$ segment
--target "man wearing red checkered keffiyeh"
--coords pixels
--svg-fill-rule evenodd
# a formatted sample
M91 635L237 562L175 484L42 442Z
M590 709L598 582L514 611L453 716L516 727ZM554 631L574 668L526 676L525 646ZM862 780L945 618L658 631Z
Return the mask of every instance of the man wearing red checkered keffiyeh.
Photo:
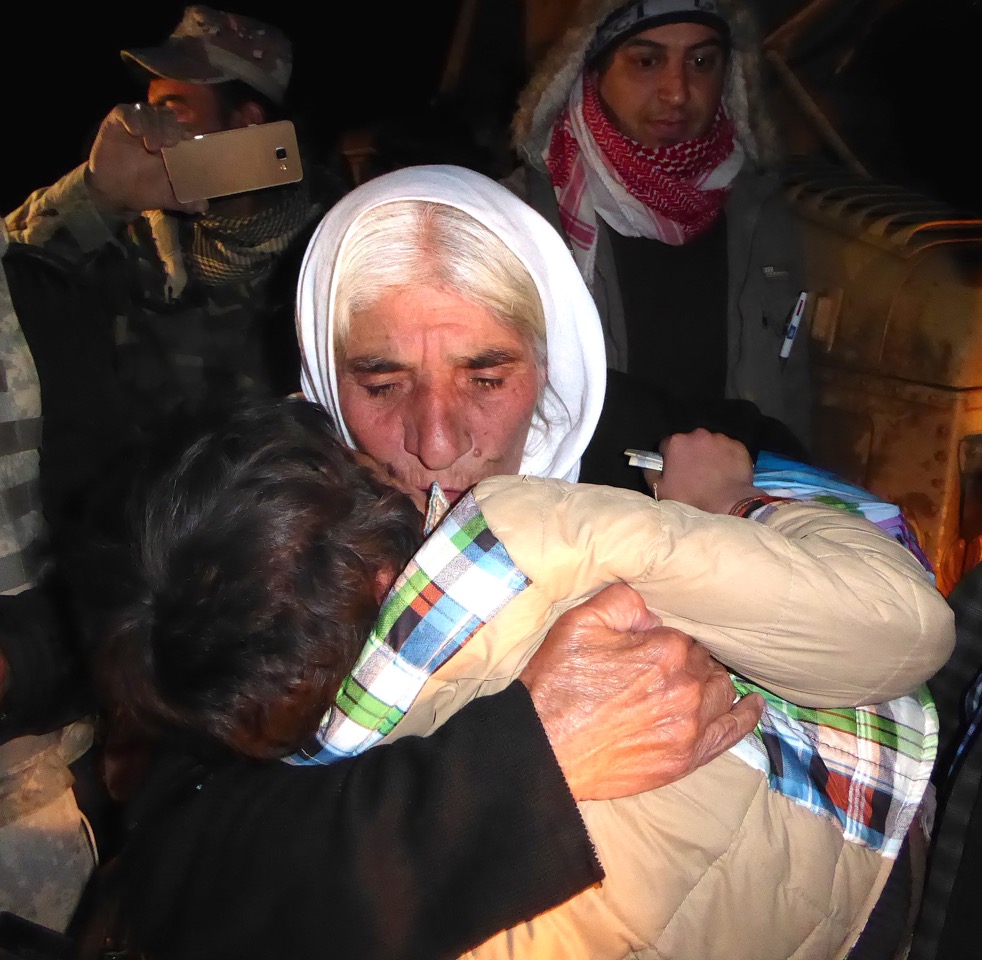
M592 76L586 73L554 130L545 160L557 193L562 224L573 245L573 254L585 275L592 275L597 235L597 206L603 207L603 219L620 234L644 236L674 245L683 245L705 233L720 215L729 193L729 186L743 164L744 150L734 138L733 126L721 105L713 115L711 128L703 135L681 142L652 146L633 140L621 132L609 117Z
M759 44L745 4L730 0L580 0L567 30L541 61L521 97L513 126L521 167L504 182L553 223L566 240L598 306L604 328L608 368L692 408L728 400L751 401L766 417L779 421L807 451L811 408L807 318L789 358L780 356L787 323L804 286L797 233L781 191L775 163L780 151L766 115L759 79Z

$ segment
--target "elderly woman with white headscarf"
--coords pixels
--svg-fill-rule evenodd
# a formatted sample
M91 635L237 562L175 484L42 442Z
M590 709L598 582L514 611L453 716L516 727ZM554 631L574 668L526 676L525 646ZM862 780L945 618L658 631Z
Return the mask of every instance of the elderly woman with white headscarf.
M521 474L574 480L598 419L605 383L603 344L595 308L570 255L550 226L501 187L471 171L447 167L408 168L361 186L326 216L309 246L299 282L298 313L305 394L331 411L347 444L377 458L391 478L422 499L439 488L452 503L493 474ZM914 750L907 771L919 785L892 800L906 811L883 846L843 844L840 825L786 806L781 787L722 807L748 815L757 802L777 804L762 814L745 862L770 864L788 883L758 885L735 880L740 871L705 871L703 856L682 869L671 831L625 842L626 819L615 829L588 811L587 821L611 847L600 846L608 873L608 895L595 891L489 943L480 956L532 956L545 942L585 957L655 954L671 941L671 956L735 956L736 940L725 934L739 917L760 923L745 943L760 956L784 957L792 942L816 959L848 946L861 930L919 802L930 762ZM841 707L899 697L927 678L946 654L951 618L910 555L883 541L861 560L860 540L847 536L852 575L842 569L821 589L835 520L824 530L786 532L790 540L821 540L818 565L785 593L774 578L754 611L758 651L736 655L756 660L748 674L807 704ZM845 637L860 632L871 653L884 622L864 605L842 630L823 614L834 595L837 616L846 608L867 562L877 565L890 552L887 607L913 584L938 617L922 623L919 603L887 629L884 651L912 624L911 648L935 651L897 687L879 683L896 677L891 658L859 678ZM401 729L421 733L471 695L481 677L506 678L510 642L490 623L472 652L447 665L420 695L433 700ZM675 539L647 570L687 563L692 575L669 590L676 598L656 605L663 616L691 593L701 613L736 583L744 560L760 570L754 546L729 554L733 569L696 545L701 535L694 519L684 551ZM781 855L777 840L766 857L757 846L785 816L797 820L792 847L834 850L811 877L851 877L813 892L825 907L811 913L792 898L779 909L787 923L772 922L776 891L793 889L794 857ZM570 492L539 500L535 488L514 489L529 511L525 528L538 552L548 539L540 512L561 515L579 495ZM582 533L563 542L582 543L587 567L608 556L600 498ZM726 768L715 765L678 793L679 803L668 818L678 828L695 797L715 795L714 780ZM729 920L706 925L699 908L682 908L696 889L710 889L734 906ZM712 633L758 591L744 585L712 619ZM736 799L738 781L752 788L758 775L728 755L736 777L722 792ZM523 529L520 508L508 521L508 551L520 546ZM485 509L508 492L480 484L477 503ZM533 583L548 584L558 561L532 574ZM691 817L692 845L707 825L702 814ZM768 497L752 498L740 514L767 509ZM820 526L828 521L810 507L792 507ZM716 469L725 483L729 462L720 445ZM634 550L629 522L620 534L624 554ZM771 667L781 660L792 681L776 680ZM911 718L926 719L917 700L906 698ZM675 483L673 495L696 504L695 494ZM672 807L668 792L658 791L654 807ZM615 911L620 922L597 921L597 912ZM674 625L698 632L700 617ZM622 556L610 569L633 570ZM785 625L771 634L770 613ZM731 837L728 856L741 845ZM650 876L660 878L656 898ZM720 526L716 545L729 533Z
M298 287L298 327L303 359L303 390L332 413L345 440L384 462L392 475L425 494L436 481L452 499L482 478L499 473L520 473L577 480L579 460L593 433L603 402L606 372L602 334L596 309L570 255L554 230L520 200L486 177L462 168L435 166L401 170L365 184L337 204L322 221L307 250Z

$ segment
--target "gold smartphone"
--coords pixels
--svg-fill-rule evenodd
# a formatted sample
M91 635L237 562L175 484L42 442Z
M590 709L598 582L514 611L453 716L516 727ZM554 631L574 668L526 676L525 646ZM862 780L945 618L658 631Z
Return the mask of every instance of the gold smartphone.
M165 166L177 200L182 203L253 191L301 181L303 173L294 124L285 120L198 135L161 151Z

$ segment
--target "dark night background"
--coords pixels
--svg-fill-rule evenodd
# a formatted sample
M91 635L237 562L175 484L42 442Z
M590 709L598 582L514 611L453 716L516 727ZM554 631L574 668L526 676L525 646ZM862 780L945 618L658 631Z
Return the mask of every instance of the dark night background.
M875 177L903 183L973 211L982 209L982 181L976 149L980 86L979 41L982 34L982 11L975 0L843 0L797 50L791 64L838 119L840 132ZM20 4L15 18L5 11L3 57L6 114L5 159L0 208L9 212L32 188L47 185L85 157L87 144L102 116L116 103L145 95L119 59L120 48L158 43L179 21L184 3L129 4L116 3L67 6ZM440 82L460 0L433 0L420 4L387 1L322 4L266 1L236 3L233 9L277 23L291 35L295 45L294 95L329 145L345 130L400 122L428 137L442 121L427 111ZM471 59L475 78L498 79L510 111L514 66L503 51L506 43L482 29ZM515 16L519 0L485 0L483 17ZM791 0L768 0L779 19L802 5Z

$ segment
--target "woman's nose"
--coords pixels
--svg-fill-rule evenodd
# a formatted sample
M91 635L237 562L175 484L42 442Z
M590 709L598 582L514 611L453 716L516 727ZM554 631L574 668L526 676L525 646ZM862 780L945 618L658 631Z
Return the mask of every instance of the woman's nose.
M447 469L471 449L471 441L467 415L466 402L455 396L450 396L448 390L437 387L419 389L409 401L405 446L407 451L418 458L427 470L438 471Z

